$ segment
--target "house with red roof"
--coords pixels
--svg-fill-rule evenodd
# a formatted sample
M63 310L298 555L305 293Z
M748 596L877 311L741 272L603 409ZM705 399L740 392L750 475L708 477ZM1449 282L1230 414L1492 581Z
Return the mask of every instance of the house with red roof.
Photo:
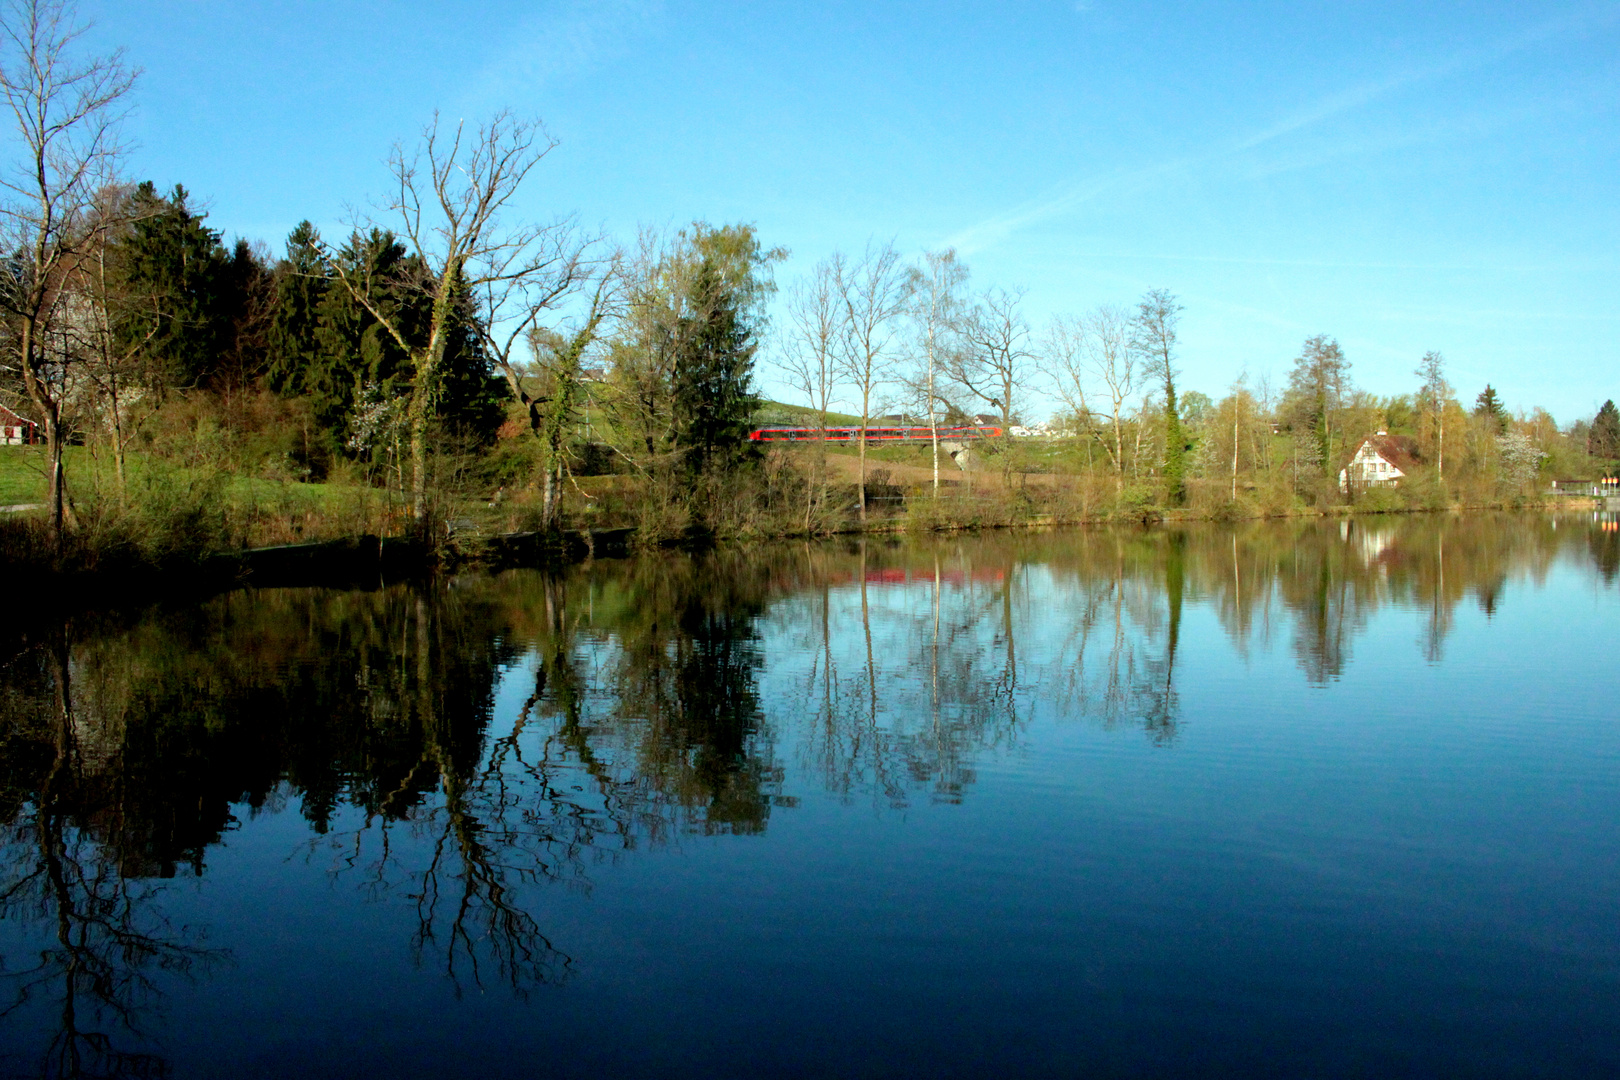
M0 445L25 445L37 442L37 425L32 421L20 416L4 405L0 405Z
M1379 486L1393 486L1422 462L1415 440L1405 436L1392 436L1380 430L1376 435L1364 439L1339 474L1339 483L1342 491L1361 490Z

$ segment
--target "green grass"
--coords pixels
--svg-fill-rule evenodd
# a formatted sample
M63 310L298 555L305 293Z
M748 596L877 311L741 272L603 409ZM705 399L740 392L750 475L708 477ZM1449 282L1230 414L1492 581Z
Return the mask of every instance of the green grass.
M817 411L809 407L767 400L761 402L760 407L754 414L753 421L761 425L795 425L808 426L816 423ZM830 425L859 425L860 417L856 415L828 411L827 420Z
M215 496L237 509L255 506L282 513L322 513L341 509L359 498L379 499L381 492L353 483L304 483L240 475L221 476L206 469L173 464L133 451L127 459L126 470L133 500L160 493L171 493L176 483L183 488L199 484L218 483ZM45 448L37 446L0 446L0 506L44 503L48 496ZM98 493L116 491L115 467L108 456L95 457L85 447L67 447L64 455L69 494L78 506L94 502Z
M0 506L44 502L47 496L44 448L39 446L7 446L0 446Z

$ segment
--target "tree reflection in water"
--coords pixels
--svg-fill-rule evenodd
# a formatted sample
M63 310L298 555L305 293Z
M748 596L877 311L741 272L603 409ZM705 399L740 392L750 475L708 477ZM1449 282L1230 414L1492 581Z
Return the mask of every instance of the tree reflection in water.
M164 915L164 878L206 876L209 852L240 819L297 805L312 830L308 856L376 902L406 905L417 963L442 972L457 989L503 983L517 994L569 976L574 962L536 917L536 888L590 888L593 865L688 835L762 834L773 812L816 790L884 806L968 798L984 755L1015 744L1038 714L1139 730L1156 745L1175 746L1182 726L1184 612L1207 605L1240 659L1284 640L1310 684L1339 679L1374 613L1391 605L1416 615L1422 653L1439 659L1459 606L1470 596L1489 614L1511 601L1510 580L1543 577L1562 556L1613 586L1620 547L1598 521L1435 517L806 544L594 563L557 574L518 572L367 591L285 590L234 593L195 607L43 627L8 659L0 685L0 819L5 827L0 915L40 960L5 959L15 995L7 1023L33 1025L51 1076L160 1072L141 1034L168 977L204 970L226 956Z
M6 964L2 972L9 994L0 1021L32 1013L50 1018L37 1064L40 1075L58 1077L151 1075L163 1072L162 1058L127 1046L142 1041L144 1013L157 1003L157 973L188 974L224 955L204 948L196 931L172 925L154 902L160 890L139 875L146 866L125 861L101 838L143 828L127 818L117 774L96 759L105 751L91 718L77 714L67 627L54 627L40 645L13 658L4 671L4 727L0 734L1 799L0 855L4 868L0 898L0 919L36 925L30 966Z

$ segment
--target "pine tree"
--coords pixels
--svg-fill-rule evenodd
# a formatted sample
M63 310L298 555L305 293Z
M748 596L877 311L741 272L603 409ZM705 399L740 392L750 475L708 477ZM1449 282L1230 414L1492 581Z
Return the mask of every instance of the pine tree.
M310 222L305 219L290 233L286 243L286 256L276 268L274 313L268 334L268 361L267 382L272 390L290 396L300 396L309 392L307 382L315 366L319 348L317 337L318 310L330 284L318 232Z
M178 184L168 198L157 196L152 182L143 182L130 197L131 231L116 244L113 259L119 289L131 300L115 332L123 347L144 341L163 378L172 385L191 386L207 383L220 373L219 360L231 343L231 305L228 298L228 258L218 233L204 226L204 216L191 213L186 190Z
M347 289L324 288L315 310L314 349L299 388L311 401L318 429L330 452L345 454L357 449L349 446L356 406L364 399L384 401L404 393L410 382L410 358L369 309ZM368 234L354 234L332 258L357 280L365 283L365 300L389 316L397 315L408 331L415 332L426 322L421 303L402 304L397 280L408 268L406 250L390 232L374 229Z
M331 454L351 455L367 449L356 441L356 416L407 396L415 375L410 354L378 319L377 312L394 322L410 343L427 337L430 299L405 285L423 269L391 232L374 229L367 234L355 234L333 258L362 289L363 300L347 288L332 287L313 229L301 225L289 240L288 267L281 280L284 305L278 312L275 373L284 392L309 398L321 439ZM443 356L433 397L433 415L445 430L474 445L488 445L504 417L504 385L492 375L489 361L472 324L472 297L462 294L455 298L455 314L446 330Z
M1498 433L1506 431L1508 422L1507 412L1497 393L1491 385L1487 384L1486 388L1477 396L1474 415L1484 418L1490 418L1494 423Z
M758 303L771 287L758 271L776 256L762 251L751 226L713 228L698 226L692 239L698 263L687 289L686 314L673 338L676 344L671 383L676 448L686 451L688 467L695 472L746 447L750 420L759 402L752 389L753 364L758 345Z
M1588 436L1588 452L1592 457L1605 462L1612 462L1620 457L1620 413L1612 400L1607 400L1597 414L1591 426Z
M440 421L452 435L473 446L486 446L492 443L506 413L507 388L503 380L494 374L493 366L473 323L475 317L472 297L462 288L455 297L455 316L448 329L437 408Z
M258 247L244 239L237 239L223 268L220 295L220 316L223 321L224 341L215 368L218 379L228 387L247 387L267 372L269 351L268 333L275 314L275 274Z

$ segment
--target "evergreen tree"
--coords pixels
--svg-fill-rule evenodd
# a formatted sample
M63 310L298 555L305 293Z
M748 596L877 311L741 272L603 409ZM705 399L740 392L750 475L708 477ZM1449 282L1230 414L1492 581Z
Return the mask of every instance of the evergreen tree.
M1588 452L1592 457L1605 462L1612 462L1620 457L1620 413L1612 400L1607 400L1597 414L1590 428L1587 439Z
M157 196L152 182L142 182L130 197L133 226L111 255L119 289L130 300L115 331L121 346L130 348L142 340L165 381L180 386L204 385L220 373L220 358L231 343L232 306L229 300L228 258L218 233L204 226L204 216L190 212L187 191L178 184L168 198Z
M1484 418L1490 418L1494 423L1498 433L1504 432L1507 428L1508 420L1507 412L1497 393L1491 385L1487 384L1485 388L1477 397L1473 415Z
M673 338L675 345L671 381L675 445L686 452L688 465L695 472L746 447L751 418L759 402L752 389L753 366L763 319L759 305L773 286L759 271L777 256L762 250L752 226L697 227L691 238L697 263L687 287L686 312Z
M298 227L291 238L281 294L288 302L278 311L276 375L284 392L309 397L322 440L333 455L361 452L366 433L356 431L356 417L362 412L375 412L406 396L415 376L410 353L377 318L379 312L395 324L410 344L428 335L431 299L405 284L422 273L422 267L392 233L374 228L369 234L356 234L332 257L353 280L362 284L363 301L347 288L333 287L324 269L313 228ZM435 420L448 432L475 445L488 445L504 417L504 384L494 376L472 321L472 298L463 292L454 299L455 315L446 327L443 358L433 395Z
M440 383L437 393L436 411L439 422L449 434L472 446L486 446L494 441L496 431L505 420L507 393L506 383L494 374L493 365L475 325L475 306L470 292L463 285L454 290L454 315L447 325L444 357L440 369Z
M261 249L246 240L237 239L223 270L220 299L225 338L222 351L215 366L216 375L225 385L245 388L265 374L268 364L268 335L275 313L275 275Z
M276 268L274 313L268 332L268 360L267 383L273 391L291 396L308 394L308 380L316 364L319 348L317 337L318 310L330 284L318 231L306 220L295 227L286 241L286 255Z
M331 452L348 453L355 409L365 399L380 403L402 395L410 383L410 357L367 307L347 289L324 288L315 310L314 351L299 388L311 401L317 425ZM426 322L421 303L402 303L397 280L407 268L406 250L390 232L374 229L367 235L357 233L333 256L355 280L365 283L365 301L391 317L397 315L408 332L419 332Z

